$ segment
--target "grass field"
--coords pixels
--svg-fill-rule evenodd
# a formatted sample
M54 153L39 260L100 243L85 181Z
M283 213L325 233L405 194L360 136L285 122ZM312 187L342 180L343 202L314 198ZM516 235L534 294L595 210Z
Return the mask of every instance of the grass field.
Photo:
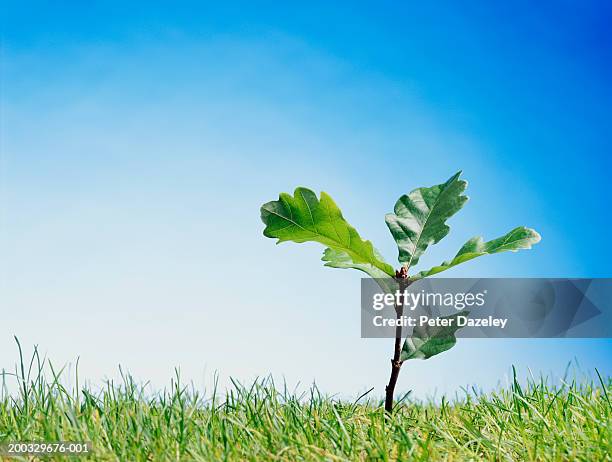
M543 379L531 381L522 388L516 381L507 389L486 395L466 393L464 397L436 403L404 401L398 404L392 418L384 414L381 401L368 395L353 402L340 401L322 394L314 387L304 393L297 394L278 386L269 377L246 387L238 383L223 395L213 390L207 397L173 379L170 389L153 396L125 374L121 384L108 383L96 393L82 388L72 392L63 387L61 373L55 372L35 354L32 362L18 365L16 373L4 376L5 381L17 380L21 391L9 394L4 390L0 403L0 441L90 441L92 446L89 456L55 456L59 460L148 461L183 460L212 461L274 460L279 461L324 460L332 461L353 460L526 460L593 461L612 460L612 423L610 399L612 379L597 376L596 381L561 383L554 388Z

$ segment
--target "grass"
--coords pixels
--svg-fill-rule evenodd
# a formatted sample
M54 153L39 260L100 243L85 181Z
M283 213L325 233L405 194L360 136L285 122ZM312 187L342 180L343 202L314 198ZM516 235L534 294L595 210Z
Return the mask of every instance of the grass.
M523 387L516 380L509 388L485 395L466 393L464 397L438 403L405 401L398 404L392 418L384 414L382 402L367 395L353 402L341 401L320 393L315 386L300 395L277 386L271 378L261 379L246 387L236 382L223 396L215 389L207 397L174 379L169 389L152 396L125 373L121 384L109 382L97 392L78 386L72 392L62 385L62 373L55 370L35 352L30 364L19 363L15 374L4 375L4 380L18 380L19 392L7 393L5 387L0 402L0 442L19 441L91 441L94 451L88 456L55 456L59 460L142 461L190 460L199 461L233 461L268 460L282 461L405 460L426 461L501 460L610 461L612 452L611 379L598 376L596 381L562 383L553 388L546 379L531 380Z

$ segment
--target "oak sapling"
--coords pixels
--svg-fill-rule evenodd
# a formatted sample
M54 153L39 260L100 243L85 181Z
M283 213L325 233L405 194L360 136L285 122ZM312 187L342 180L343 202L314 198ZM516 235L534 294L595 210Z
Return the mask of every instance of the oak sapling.
M463 193L468 185L459 172L444 183L430 187L418 188L399 198L394 207L394 212L385 215L385 221L398 246L400 267L396 270L386 262L370 241L363 239L352 225L346 221L337 205L327 193L321 192L319 199L311 189L297 187L293 195L281 193L278 200L266 203L261 208L261 218L265 225L264 236L278 239L277 243L291 241L299 243L308 242L317 242L326 246L322 259L328 267L357 269L380 281L391 281L402 290L415 281L447 270L459 264L483 255L530 248L534 244L540 241L540 236L535 230L521 226L496 239L485 242L482 237L475 237L467 241L453 258L429 269L410 275L409 270L415 266L429 246L437 243L449 233L450 229L446 222L450 217L460 210L468 199ZM401 326L396 329L390 379L386 388L385 410L390 413L393 409L393 395L401 367L407 359L427 359L453 347L456 342L455 332L458 328L454 322L453 327L441 328L415 328L412 334L402 343ZM403 304L395 307L398 318L403 315Z

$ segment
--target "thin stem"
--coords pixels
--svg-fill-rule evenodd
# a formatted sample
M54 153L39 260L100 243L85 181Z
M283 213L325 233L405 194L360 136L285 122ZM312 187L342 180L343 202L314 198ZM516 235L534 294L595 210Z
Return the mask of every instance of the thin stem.
M394 391L398 379L400 370L403 363L401 360L402 338L402 327L398 324L396 328L393 358L391 360L391 374L388 385L386 386L385 411L391 415L393 408ZM411 284L407 278L407 268L403 267L400 271L396 272L396 277L399 281L400 291L403 292ZM403 302L395 305L396 315L398 321L402 316L404 307Z
M401 352L402 330L401 326L396 326L396 332L394 348L394 354L391 363L392 365L389 383L386 387L385 410L386 412L391 413L393 409L393 405L394 391L402 364L402 361L400 360ZM396 313L398 320L403 314L403 305L396 305Z

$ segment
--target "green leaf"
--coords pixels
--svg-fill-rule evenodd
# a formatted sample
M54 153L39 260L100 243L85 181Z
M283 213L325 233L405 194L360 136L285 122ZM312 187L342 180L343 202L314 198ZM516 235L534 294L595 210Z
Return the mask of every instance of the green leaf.
M375 279L377 283L385 293L395 293L399 286L396 280L386 273L378 268L368 263L355 263L346 252L327 248L324 252L322 260L326 262L325 266L336 268L350 268L359 270L367 273L370 277ZM382 258L376 249L374 247L374 252L376 257L382 260Z
M415 189L407 195L401 196L394 206L394 214L387 214L385 220L399 248L399 262L408 267L416 265L420 257L429 246L437 243L448 234L450 229L444 222L461 209L468 199L463 193L467 186L467 182L459 179L461 170L444 183L432 187Z
M428 270L420 272L411 278L414 280L419 279L439 273L457 265L483 255L498 253L508 251L516 252L521 249L529 249L541 239L540 235L534 230L526 227L517 227L502 237L486 242L483 241L482 237L475 237L467 241L452 260L433 267Z
M340 210L329 195L322 191L319 200L314 192L306 188L297 187L293 196L286 193L280 193L278 201L268 202L261 207L261 218L266 226L263 233L267 237L278 239L277 243L291 241L299 243L308 242L319 242L333 251L322 258L329 263L326 265L341 268L354 268L359 269L377 277L388 276L394 276L394 269L382 259L370 241L363 240L355 229L344 219Z
M326 248L321 260L326 262L324 266L336 268L343 268L345 269L350 268L359 270L366 273L373 278L389 278L389 274L370 263L355 263L347 252L330 248ZM374 255L382 261L382 257L374 247Z
M413 331L412 335L405 340L400 357L401 361L412 359L427 359L442 352L446 351L453 347L456 343L455 333L459 329L456 318L459 316L465 316L470 313L465 310L449 316L442 317L439 319L454 319L453 323L449 326L416 326Z

